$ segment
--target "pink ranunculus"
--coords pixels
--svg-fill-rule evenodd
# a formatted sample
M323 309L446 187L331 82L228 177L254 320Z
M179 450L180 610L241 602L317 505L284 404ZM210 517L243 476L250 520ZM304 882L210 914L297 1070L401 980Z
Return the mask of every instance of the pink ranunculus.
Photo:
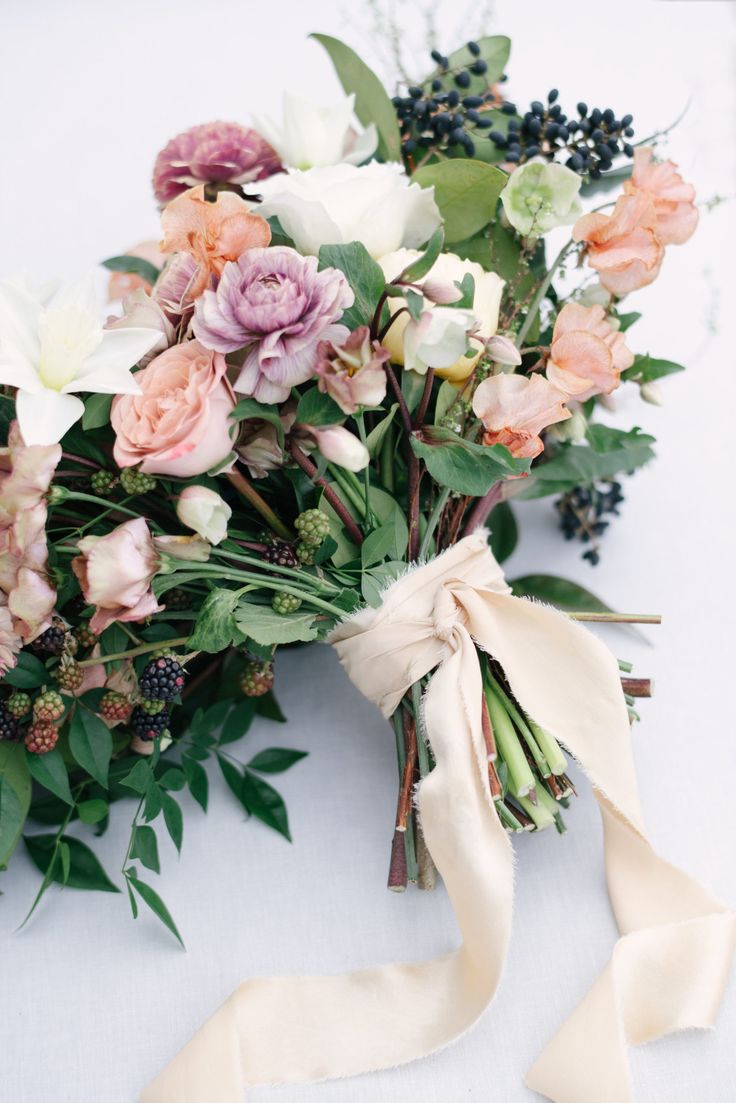
M389 352L376 341L371 342L369 326L359 326L341 345L331 341L320 342L317 349L318 361L316 368L319 390L329 395L345 414L353 414L361 407L377 407L385 397L387 382L383 366L389 357Z
M658 275L664 254L664 247L657 233L657 218L652 201L645 192L619 196L612 214L590 213L582 216L574 225L572 234L574 241L587 243L588 263L597 271L601 284L612 293L621 296L651 283Z
M624 183L624 193L632 195L643 191L652 202L656 218L656 233L663 245L681 244L687 241L695 231L699 216L694 204L695 190L691 184L686 183L677 171L677 165L669 160L657 163L653 159L653 149L641 146L634 152L634 166L631 180Z
M156 198L161 204L167 203L191 187L203 183L224 183L243 184L264 178L282 170L280 159L270 144L256 131L238 124L218 121L192 127L172 138L156 158L153 175L153 185Z
M166 350L134 376L142 391L139 395L116 395L111 408L111 423L116 435L114 458L119 467L127 467L140 464L142 472L179 477L188 477L204 473L226 459L231 449L231 432L235 427L229 416L236 402L226 376L226 364L223 356L203 347L199 341L192 340Z
M514 374L501 374L488 378L479 384L473 396L473 410L486 427L482 442L487 445L501 444L508 448L512 455L522 458L533 458L543 451L544 446L539 434L545 427L571 417L564 405L567 397L539 374L528 377Z
M616 330L607 319L604 308L598 304L588 308L576 303L567 303L556 318L546 375L552 384L567 395L583 401L597 394L609 394L618 387L622 371L634 364L634 356L626 345L624 333Z
M315 373L319 341L341 342L350 332L338 323L343 313L354 302L354 294L343 273L330 267L319 271L316 256L304 257L288 246L267 248L252 249L237 262L225 265L216 291L206 290L196 304L193 326L195 335L205 345L225 354L248 347L248 352L234 389L265 403L283 402L293 387L310 379Z
M237 260L249 249L268 247L271 237L270 225L264 218L252 212L245 201L232 192L219 192L215 202L205 200L203 185L183 193L166 206L160 219L164 236L160 246L164 253L189 253L198 265L197 273L190 288L190 297L195 300L208 284L212 275L220 275L228 262Z
M72 569L78 580L85 600L97 608L90 622L90 630L98 635L113 622L139 621L162 610L150 588L150 584L159 567L159 561L148 526L143 518L135 518L121 524L104 536L86 536L76 543L82 554L71 560Z
M151 297L160 307L170 322L176 326L183 325L194 310L194 291L199 275L199 266L190 254L182 252L172 256L165 265L151 292Z

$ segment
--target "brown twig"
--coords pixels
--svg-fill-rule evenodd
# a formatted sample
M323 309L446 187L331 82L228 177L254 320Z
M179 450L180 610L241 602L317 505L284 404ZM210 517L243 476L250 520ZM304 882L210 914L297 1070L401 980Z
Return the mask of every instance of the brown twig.
M396 830L401 833L406 832L411 806L411 795L417 761L417 741L415 721L406 708L402 714L402 718L406 752L405 762L400 785L397 808Z
M404 839L404 835L396 829L394 833L391 850L391 855L387 885L391 891L402 892L406 890L408 879L408 874Z
M647 678L637 678L623 677L621 680L623 692L633 697L640 698L651 698L653 687L651 679Z
M489 763L495 762L497 755L497 751L487 702L484 691L481 691L481 716L483 733L487 756Z
M275 533L285 540L291 542L293 535L268 504L239 470L235 469L226 474L226 477L234 487L254 508L264 519Z
M301 468L314 484L320 486L323 490L327 500L344 525L354 543L361 545L364 538L357 524L342 500L333 488L324 477L318 476L317 468L293 439L290 444L290 452L297 465Z
M403 423L407 436L411 436L412 428L411 416L407 406L405 398L392 367L389 362L385 362L384 368L386 375L399 406Z
M422 427L427 411L432 391L434 376L434 369L428 368L425 379L425 384L421 399L414 418L414 427L418 429Z
M466 534L470 534L483 526L494 508L503 498L504 481L494 484L482 498L478 499L469 514L464 527Z
M492 799L495 801L501 799L503 790L497 770L494 763L488 761L488 773L489 785Z

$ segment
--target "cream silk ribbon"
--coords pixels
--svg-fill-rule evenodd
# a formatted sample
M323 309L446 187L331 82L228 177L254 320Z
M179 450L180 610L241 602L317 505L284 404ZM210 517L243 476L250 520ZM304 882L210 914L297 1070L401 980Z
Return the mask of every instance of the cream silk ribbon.
M141 1096L141 1103L242 1103L245 1086L302 1082L348 1076L397 1065L426 1055L459 1037L479 1016L494 996L506 955L512 916L512 848L490 800L480 706L482 683L475 643L500 661L515 697L532 717L568 748L592 782L603 820L609 894L621 934L607 968L533 1066L527 1084L558 1103L628 1103L632 1098L625 1047L683 1028L712 1026L727 980L736 941L736 917L692 879L655 855L644 833L632 759L628 719L616 660L594 636L551 607L513 597L481 534L473 534L428 564L416 567L390 586L379 609L365 609L336 628L330 639L354 684L389 717L413 683L434 670L424 699L425 725L437 766L418 788L416 802L428 848L445 882L462 935L461 948L430 962L380 967L340 976L258 979L244 982Z

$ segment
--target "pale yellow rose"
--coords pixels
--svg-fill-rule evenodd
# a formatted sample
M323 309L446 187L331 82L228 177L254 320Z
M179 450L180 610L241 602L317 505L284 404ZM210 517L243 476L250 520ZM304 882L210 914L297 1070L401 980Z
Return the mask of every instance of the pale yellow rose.
M472 373L482 353L483 343L497 332L500 303L504 282L496 273L486 272L478 263L462 259L453 253L442 253L421 282L431 281L435 284L445 284L450 286L461 281L466 274L470 274L476 283L472 313L478 323L477 336L470 339L470 345L479 351L472 357L461 356L451 367L436 369L436 374L453 381L462 381ZM404 365L404 332L409 320L409 314L403 314L392 325L382 342L383 346L389 350L391 362ZM378 259L387 281L396 278L402 270L422 255L418 250L401 249ZM403 298L390 298L389 303L391 311L395 313L406 304ZM429 309L433 305L425 299L425 304Z

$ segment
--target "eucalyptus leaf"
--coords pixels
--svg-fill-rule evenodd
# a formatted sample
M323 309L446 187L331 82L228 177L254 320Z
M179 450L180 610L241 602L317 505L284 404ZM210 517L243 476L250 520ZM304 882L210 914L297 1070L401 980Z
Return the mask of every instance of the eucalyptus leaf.
M354 242L347 244L323 245L319 251L319 269L331 268L340 270L346 277L355 295L355 302L343 313L342 322L351 329L364 325L371 325L379 299L383 293L386 280L380 265L371 257L362 243Z
M421 432L411 435L411 447L415 454L423 460L432 478L438 483L460 493L474 497L481 497L497 482L513 474L520 474L528 470L529 460L515 459L503 445L483 446L467 440L450 430L437 427L425 427Z
M465 93L485 92L489 86L497 82L503 75L510 54L511 40L505 35L481 36L476 42L479 54L472 53L465 44L448 56L449 68L452 72L470 67L479 57L486 62L487 70L481 75L470 74L471 86ZM422 83L428 83L428 78Z
M102 266L113 272L120 272L139 276L149 284L154 284L160 275L160 270L150 262L140 257L131 255L118 255L102 261Z
M434 196L444 221L445 236L448 242L462 241L473 236L495 218L497 201L508 179L507 175L499 169L482 161L464 158L455 160L447 160L421 167L414 172L411 180L425 187L434 187Z

